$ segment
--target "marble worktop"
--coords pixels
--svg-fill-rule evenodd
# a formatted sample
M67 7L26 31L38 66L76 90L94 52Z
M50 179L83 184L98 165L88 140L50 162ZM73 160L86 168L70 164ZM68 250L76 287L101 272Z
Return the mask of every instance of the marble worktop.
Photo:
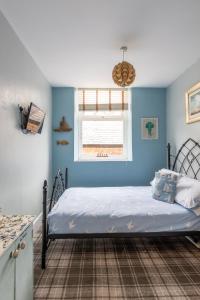
M0 257L4 253L9 246L13 243L34 220L34 216L28 215L0 215Z

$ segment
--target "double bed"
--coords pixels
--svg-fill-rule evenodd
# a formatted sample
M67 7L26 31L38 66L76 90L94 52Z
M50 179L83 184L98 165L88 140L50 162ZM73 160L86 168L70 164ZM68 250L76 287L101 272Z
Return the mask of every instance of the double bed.
M45 268L46 254L49 244L53 239L70 238L87 238L110 237L160 236L179 235L200 237L200 218L191 211L178 204L171 204L153 199L151 186L104 187L90 188L79 187L77 188L67 188L67 171L66 169L65 183L61 171L56 175L49 205L47 209L47 181L44 182L43 191L43 234L42 257L42 268ZM176 170L197 179L200 171L199 157L200 155L200 145L190 138L182 145L174 159L172 170ZM170 145L168 143L168 167L170 170L171 160Z
M152 199L152 194L151 187L134 187L129 187L75 188L66 189L51 211L48 216L49 235L84 234L110 233L163 232L167 232L193 230L200 229L200 219L192 212L178 204L171 205L165 202Z

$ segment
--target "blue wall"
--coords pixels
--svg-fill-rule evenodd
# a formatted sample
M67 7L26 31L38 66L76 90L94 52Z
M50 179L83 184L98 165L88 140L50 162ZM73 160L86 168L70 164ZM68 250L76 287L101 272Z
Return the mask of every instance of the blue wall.
M167 92L167 135L169 142L174 146L172 150L175 154L177 150L188 138L192 138L200 142L200 122L190 124L186 124L185 109L185 93L195 84L200 81L200 60L199 60L188 69L180 76L178 78L175 82L168 87Z
M69 186L112 186L135 185L148 185L154 174L155 170L165 166L166 158L166 90L157 88L134 88L132 91L132 109L133 113L132 117L133 127L133 162L74 162L74 142L73 131L68 133L53 133L53 169L54 175L59 168L63 169L68 166L69 174ZM54 87L52 90L53 100L53 128L57 127L62 116L66 116L66 119L70 126L73 127L74 121L74 88L58 88ZM159 117L159 139L153 141L141 140L141 117ZM71 143L66 146L62 146L55 144L58 139L66 139Z

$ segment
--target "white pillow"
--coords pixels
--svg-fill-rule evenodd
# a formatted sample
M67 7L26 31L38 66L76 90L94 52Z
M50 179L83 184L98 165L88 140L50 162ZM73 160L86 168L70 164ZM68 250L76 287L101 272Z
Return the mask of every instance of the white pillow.
M200 216L200 207L195 207L197 208L192 208L191 210L195 215Z
M175 201L179 204L187 208L194 208L198 206L200 206L200 181L193 179L190 178L186 176L180 176L178 179L176 188L176 192Z

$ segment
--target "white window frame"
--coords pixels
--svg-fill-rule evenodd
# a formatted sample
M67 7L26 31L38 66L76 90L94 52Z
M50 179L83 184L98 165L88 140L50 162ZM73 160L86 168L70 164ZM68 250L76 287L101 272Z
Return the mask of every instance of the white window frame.
M123 136L125 140L124 139L124 144L126 148L126 154L118 157L110 156L112 157L92 157L88 155L89 156L80 156L81 150L82 145L80 141L82 140L82 128L81 124L82 120L118 120L122 120L122 118L118 116L109 118L110 117L101 117L99 116L95 117L87 116L89 117L83 116L83 113L79 111L79 104L78 89L76 89L75 92L74 115L74 161L77 162L84 162L117 161L132 161L132 115L131 94L131 90L128 90L128 110L123 112L124 116L124 132Z

